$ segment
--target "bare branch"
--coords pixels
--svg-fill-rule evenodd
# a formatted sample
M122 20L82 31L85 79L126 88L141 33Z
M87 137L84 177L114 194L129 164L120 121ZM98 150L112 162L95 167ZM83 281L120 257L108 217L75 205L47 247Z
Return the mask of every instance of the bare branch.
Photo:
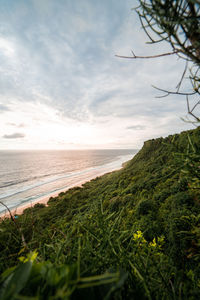
M8 210L11 220L15 223L15 220L10 210L6 204L4 204L1 200L0 203L2 205Z
M21 230L21 228L20 228L15 220L15 219L12 214L10 210L6 204L5 204L1 201L0 200L0 204L2 204L8 211L11 219L14 223L17 229L21 235L22 242L23 246L27 248L27 245L25 240L24 235Z
M191 111L190 109L188 96L186 96L187 104L188 114L189 114L198 122L200 122L200 120L197 116L193 114L193 112L197 105L200 104L200 101L198 101L195 105Z
M161 54L149 56L136 56L133 51L131 51L133 55L134 56L129 56L115 55L116 57L130 59L149 59L161 57L166 56L177 54L179 52L181 52L181 50L177 49L179 50L174 50L176 51Z
M183 81L184 78L187 70L188 68L188 61L186 61L185 67L181 78L176 88L177 88L178 93L179 91L179 90Z
M200 104L200 99L194 106L191 111L192 113L197 106L198 105Z
M175 91L176 92L170 91L168 91L157 87L152 85L152 87L167 94L168 95L174 94L175 95L187 96L191 96L196 94L197 92L195 91L190 93L186 93ZM157 96L157 98L161 98L164 96Z

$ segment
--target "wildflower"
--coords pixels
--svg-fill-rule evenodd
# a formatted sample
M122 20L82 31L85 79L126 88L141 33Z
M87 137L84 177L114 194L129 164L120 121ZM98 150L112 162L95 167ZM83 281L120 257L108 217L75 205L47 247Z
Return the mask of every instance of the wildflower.
M29 261L33 262L37 257L38 253L36 251L32 251L34 252L29 252L31 253L27 254L26 258L25 256L22 256L18 258L20 262L21 262L25 263Z
M156 239L154 238L152 242L149 243L149 246L153 248L156 248L157 246Z
M143 236L142 232L141 231L137 231L137 232L133 234L133 240L137 240L142 238Z
M149 247L156 249L154 248L159 249L161 249L164 243L164 236L159 237L157 239L157 243L155 237L152 242L149 243Z
M143 236L143 235L141 231L137 231L137 232L133 234L133 241L138 242L139 245L141 246L141 245L146 243L146 241L144 237Z

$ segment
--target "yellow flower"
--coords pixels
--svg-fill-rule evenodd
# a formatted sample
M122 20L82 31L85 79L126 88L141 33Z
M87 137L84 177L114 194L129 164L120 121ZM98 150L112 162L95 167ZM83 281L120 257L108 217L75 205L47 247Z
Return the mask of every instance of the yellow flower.
M149 246L153 248L156 248L157 245L155 237L152 242L149 243Z
M29 255L28 253L26 257L22 256L18 258L21 262L25 263L29 261L33 262L37 257L38 253L36 251L32 251L34 252L30 252Z
M143 235L141 231L137 231L137 232L133 234L133 240L141 239L143 236Z
M164 236L159 237L157 239L157 243L155 237L152 242L149 243L149 246L153 248L161 249L164 243Z
M133 234L133 240L139 244L141 246L146 243L146 241L144 237L143 236L143 235L141 231L137 231L137 232Z

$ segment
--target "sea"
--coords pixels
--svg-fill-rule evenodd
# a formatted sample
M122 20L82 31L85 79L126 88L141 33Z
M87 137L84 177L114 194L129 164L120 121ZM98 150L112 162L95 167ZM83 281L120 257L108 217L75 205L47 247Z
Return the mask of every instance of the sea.
M10 209L15 209L21 206L29 203L34 204L40 199L70 188L107 173L121 168L123 163L131 159L136 154L137 150L133 149L109 149L104 150L40 150L34 151L30 150L22 151L21 150L15 151L11 150L7 151L0 150L0 215L7 211L5 207L1 202L5 204Z

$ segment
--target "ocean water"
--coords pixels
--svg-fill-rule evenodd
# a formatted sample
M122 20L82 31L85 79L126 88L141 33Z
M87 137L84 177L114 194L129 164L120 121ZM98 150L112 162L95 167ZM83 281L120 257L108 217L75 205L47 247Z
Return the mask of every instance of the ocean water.
M50 196L54 193L78 185L83 181L87 181L103 174L120 168L124 162L129 160L134 156L137 151L135 150L122 150L115 149L113 150L65 150L31 151L0 151L0 201L7 205L11 209L13 209L30 202L31 203L37 202L41 197ZM5 212L5 207L0 203L0 214Z

